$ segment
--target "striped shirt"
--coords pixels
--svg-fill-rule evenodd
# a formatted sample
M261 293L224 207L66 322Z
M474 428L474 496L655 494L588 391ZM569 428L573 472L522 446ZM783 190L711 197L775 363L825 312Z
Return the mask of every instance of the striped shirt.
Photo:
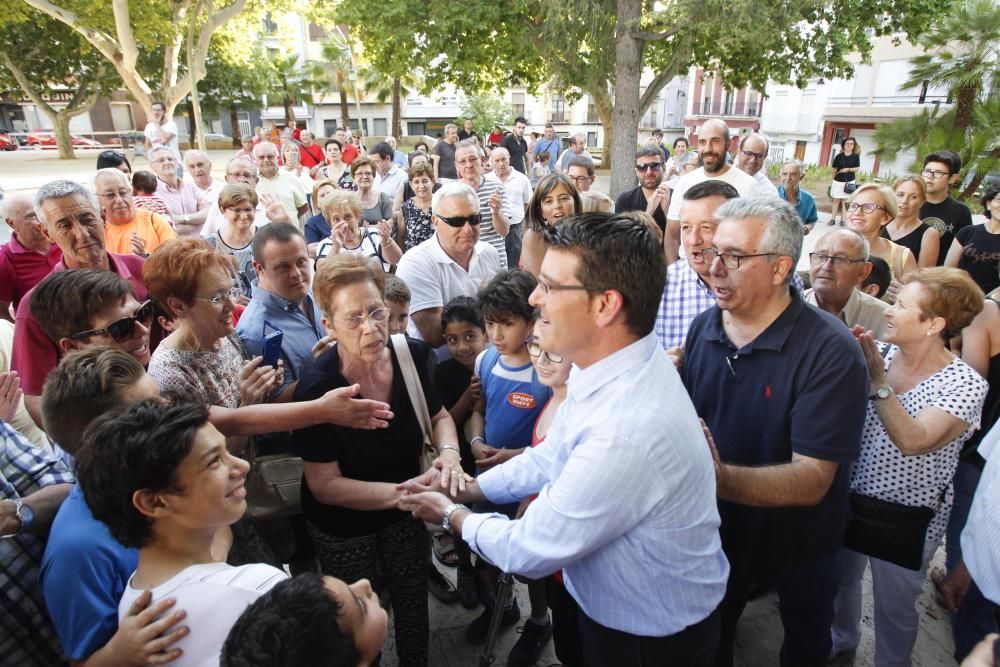
M494 192L499 192L502 202L504 195L504 187L501 181L493 174L486 174L476 191L480 204L480 212L482 219L480 227L480 240L490 244L496 249L499 256L501 269L507 269L507 258L505 240L494 228L492 210L489 205L490 198Z
M984 597L996 604L1000 604L1000 514L996 510L1000 500L1000 446L1000 423L996 423L984 437L977 451L986 459L985 467L977 487L965 528L961 536L962 555L969 573Z
M45 538L32 534L25 534L0 541L0 596L3 611L0 615L0 665L16 665L20 667L48 666L64 664L60 645L46 611L42 590L38 583L38 576L45 545ZM50 485L75 482L74 477L62 460L48 451L35 447L4 421L0 421L0 498L6 500L22 499Z

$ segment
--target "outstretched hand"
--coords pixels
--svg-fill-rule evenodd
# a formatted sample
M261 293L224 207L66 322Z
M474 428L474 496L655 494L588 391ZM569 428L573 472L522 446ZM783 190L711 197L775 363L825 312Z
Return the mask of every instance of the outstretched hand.
M398 502L398 509L409 512L417 519L435 525L441 525L443 518L444 510L454 502L444 494L433 491L425 491L417 493L403 493Z
M394 417L389 405L383 402L367 399L356 399L361 390L359 383L346 387L342 387L328 391L320 399L324 411L321 421L332 423L345 427L369 430L387 428L389 420Z

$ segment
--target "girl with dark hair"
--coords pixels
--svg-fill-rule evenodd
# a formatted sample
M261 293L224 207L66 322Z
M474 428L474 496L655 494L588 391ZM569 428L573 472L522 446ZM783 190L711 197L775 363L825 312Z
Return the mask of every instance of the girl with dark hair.
M521 264L523 269L537 276L545 253L544 230L566 218L582 211L580 195L572 181L562 173L551 173L541 179L530 200L526 217L526 227L522 244Z

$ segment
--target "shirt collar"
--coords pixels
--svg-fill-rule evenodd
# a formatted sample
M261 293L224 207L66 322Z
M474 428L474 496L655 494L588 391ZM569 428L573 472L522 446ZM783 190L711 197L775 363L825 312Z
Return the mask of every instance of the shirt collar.
M288 300L257 285L252 285L252 298L260 302L262 305L271 307L288 313L301 312L300 304L293 301ZM311 294L307 294L303 303L310 311L313 307Z
M801 313L806 306L800 292L793 287L789 286L791 301L784 311L761 333L752 341L742 348L741 352L747 354L757 349L766 350L780 351L788 339ZM706 327L706 337L710 340L721 342L729 342L722 323L723 310L715 307Z
M110 252L106 252L110 271L131 282L132 274L125 262L121 262L119 256ZM62 271L69 270L62 258L56 265L53 270L56 271Z
M661 350L655 334L651 333L625 347L583 369L573 365L568 382L568 396L576 400L583 400L617 378L648 362L653 353Z
M434 260L440 264L453 264L460 267L456 261L449 256L440 244L438 236L435 232L433 238L433 243L431 246L431 254ZM479 248L481 241L477 241L473 248L472 255L470 259L470 272L475 263L480 253Z
M677 269L683 273L683 279L688 280L694 283L701 289L714 297L714 292L712 289L690 265L686 260L686 258L680 258L677 263L682 265Z

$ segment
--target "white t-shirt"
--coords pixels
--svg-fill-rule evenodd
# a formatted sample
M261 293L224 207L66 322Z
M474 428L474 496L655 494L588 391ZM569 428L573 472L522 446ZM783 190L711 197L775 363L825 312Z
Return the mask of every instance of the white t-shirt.
M234 567L224 563L196 564L186 568L170 579L152 590L152 602L173 596L177 601L172 610L184 610L187 614L183 622L192 632L171 647L182 649L183 655L171 665L178 667L217 667L221 650L229 631L246 608L275 585L288 577L285 572L267 564L253 564ZM143 590L132 588L131 576L119 604L119 621L123 618Z
M511 225L521 224L525 216L526 206L530 201L532 194L532 187L530 179L525 175L512 168L507 179L503 181L504 190L502 207Z
M480 241L475 245L468 272L452 260L441 247L436 234L431 238L406 252L398 265L396 275L406 283L411 293L410 312L414 313L423 310L442 307L457 296L475 296L482 285L500 270L500 260L495 248L490 244ZM422 339L411 316L407 333L413 338Z
M178 127L176 123L172 121L167 121L161 124L163 130L173 135L169 141L164 144L172 149L176 156L180 156L178 135ZM151 148L163 144L159 136L159 130L161 126L153 121L149 121L144 129L144 135L150 142Z
M667 218L671 220L680 220L680 210L683 196L687 189L699 183L709 180L720 180L733 186L738 192L740 197L750 197L762 194L754 178L748 175L734 166L730 165L727 171L720 175L711 175L706 173L703 166L679 178L675 188L672 193Z
M196 184L192 179L188 179L195 187L199 192L202 199L211 204L218 205L218 201L219 195L222 189L227 183L213 178L208 188L203 189Z
M752 176L758 188L758 194L762 196L772 196L778 198L779 196L776 186L766 177L766 166Z
M201 236L206 237L217 234L225 219L223 214L216 199L209 210L206 220L199 233ZM259 228L270 222L266 214L263 204L259 201L255 211L254 227Z
M380 236L376 231L367 227L362 229L362 236L360 244L356 247L352 248L341 248L341 253L354 254L360 255L366 258L375 258L380 261L384 272L388 272L391 266L391 264L383 260L381 253ZM328 237L320 241L316 249L316 262L330 255L333 244L333 240Z

